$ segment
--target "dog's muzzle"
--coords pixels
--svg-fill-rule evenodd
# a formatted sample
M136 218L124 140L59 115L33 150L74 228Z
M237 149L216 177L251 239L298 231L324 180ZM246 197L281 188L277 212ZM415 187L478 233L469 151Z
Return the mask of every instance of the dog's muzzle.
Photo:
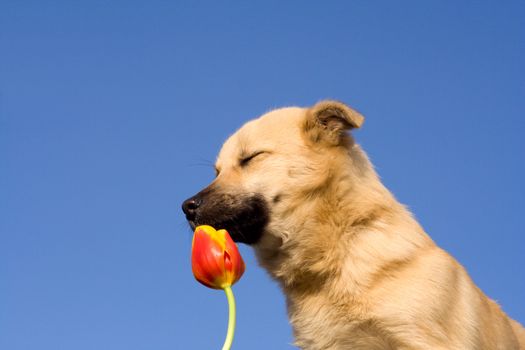
M194 196L189 198L182 203L182 209L190 226L193 230L200 225L209 225L217 229L226 229L230 234L234 241L250 244L254 244L259 240L263 233L269 220L269 211L268 206L265 200L261 195L253 194L234 194L222 192L210 187L208 187Z

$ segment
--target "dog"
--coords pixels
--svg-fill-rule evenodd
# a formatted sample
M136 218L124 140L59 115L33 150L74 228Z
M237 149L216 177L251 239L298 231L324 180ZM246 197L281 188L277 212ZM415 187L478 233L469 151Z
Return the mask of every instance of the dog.
M259 263L279 284L286 296L288 313L297 346L303 349L459 349L499 349L504 350L525 349L525 330L519 323L507 317L498 305L477 288L463 267L453 258L433 242L410 213L382 184L366 155L349 131L362 125L365 117L342 102L327 100L308 108L289 107L275 110L247 123L225 142L216 160L216 178L210 185L183 203L183 210L191 227L204 224L227 230L235 241L251 245L254 249Z

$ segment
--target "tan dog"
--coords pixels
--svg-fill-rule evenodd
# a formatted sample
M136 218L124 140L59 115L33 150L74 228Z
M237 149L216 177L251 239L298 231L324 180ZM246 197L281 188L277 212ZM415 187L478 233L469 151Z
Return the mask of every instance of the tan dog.
M183 208L191 225L207 224L228 230L236 241L253 245L260 263L279 283L287 297L288 311L298 346L304 349L497 349L505 350L525 349L525 330L501 311L497 304L488 298L475 286L462 266L433 242L403 205L383 186L365 154L346 131L361 126L364 119L359 113L338 102L324 101L308 109L288 108L276 110L248 123L226 141L216 163L217 177L211 185L184 203Z

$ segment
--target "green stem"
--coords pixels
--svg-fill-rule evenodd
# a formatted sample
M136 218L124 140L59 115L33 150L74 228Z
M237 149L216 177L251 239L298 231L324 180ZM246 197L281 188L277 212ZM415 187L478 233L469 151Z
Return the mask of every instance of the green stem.
M226 338L222 350L230 350L233 340L235 328L236 318L236 309L234 296L231 287L225 287L224 290L226 294L228 302L229 310L229 315L228 328Z

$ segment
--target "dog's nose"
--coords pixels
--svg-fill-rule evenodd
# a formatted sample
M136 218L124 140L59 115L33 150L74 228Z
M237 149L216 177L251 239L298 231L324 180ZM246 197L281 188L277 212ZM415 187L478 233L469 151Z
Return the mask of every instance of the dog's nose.
M182 207L182 209L185 214L188 221L194 221L196 216L196 212L199 206L200 206L201 200L195 197L191 197L183 202Z

